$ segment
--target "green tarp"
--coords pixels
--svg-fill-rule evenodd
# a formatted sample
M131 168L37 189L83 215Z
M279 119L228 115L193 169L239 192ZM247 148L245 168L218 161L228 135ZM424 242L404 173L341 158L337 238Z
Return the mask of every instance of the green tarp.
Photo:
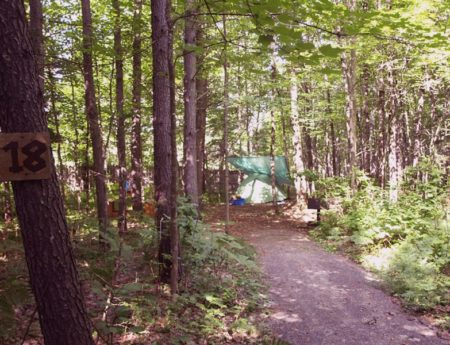
M233 157L228 159L228 162L249 176L241 182L236 192L236 193L245 199L246 203L267 203L272 201L271 170L270 161L270 157L264 156L260 157ZM286 195L281 189L282 184L292 185L287 165L286 158L282 156L275 156L275 173L277 200L281 201L286 199Z
M271 164L269 156L263 156L259 157L234 157L228 158L228 162L230 163L243 172L248 175L257 174L262 175L271 176ZM274 160L275 160L275 173L276 183L279 185L287 184L288 185L292 185L286 160L285 156L276 156Z

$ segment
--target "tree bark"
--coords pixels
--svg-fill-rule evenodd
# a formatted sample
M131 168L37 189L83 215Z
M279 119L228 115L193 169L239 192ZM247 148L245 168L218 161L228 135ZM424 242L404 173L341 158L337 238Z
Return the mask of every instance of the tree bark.
M392 61L387 64L389 92L389 119L390 125L389 148L388 160L389 174L389 193L391 202L395 202L398 200L399 188L401 180L402 170L402 166L401 161L402 161L400 145L400 121L398 112L399 108L399 97L397 87L397 83L393 67L393 62Z
M362 130L360 134L362 145L361 144L362 155L362 159L364 171L368 174L370 174L371 168L371 158L372 154L371 137L371 121L370 117L371 115L369 107L369 69L367 65L363 66L362 85L362 99L361 118Z
M85 194L86 201L85 202L85 209L87 212L90 211L91 188L91 175L90 164L89 149L90 145L89 134L90 130L89 127L89 122L88 120L87 125L85 137L85 141L84 160L82 168L83 172L83 187Z
M17 214L21 230L32 291L35 296L42 334L46 345L93 345L90 322L84 303L69 237L64 208L53 159L51 179L41 180L12 182ZM41 90L29 33L22 1L0 1L0 45L2 49L0 56L0 127L2 132L48 132L47 120L44 111L44 102Z
M142 90L141 86L142 80L142 56L141 52L142 40L141 35L142 27L141 23L142 9L142 0L134 0L135 10L133 20L133 68L132 113L133 113L132 120L131 158L131 176L132 180L131 187L133 202L133 210L138 211L142 211L143 207L142 184L142 150L141 127L141 118L142 114L141 99Z
M280 111L280 116L282 129L283 147L283 151L287 166L288 172L290 169L290 163L289 159L290 155L289 156L288 135L287 130L286 117L283 109L282 96L282 95L279 89L277 89L277 94L279 98L280 102L279 101ZM287 187L287 197L290 201L291 197L291 187L289 184Z
M271 95L272 101L270 114L271 122L271 130L270 153L271 180L272 198L272 203L275 214L278 214L278 205L276 184L275 167L275 158L276 130L275 113L274 109L275 103L275 92L274 87L276 76L276 66L274 60L271 67L272 70L271 75L272 86ZM275 55L275 52L271 53Z
M197 72L196 86L197 92L197 161L198 159L197 166L198 171L197 173L198 183L199 197L203 194L205 190L205 176L204 172L205 164L205 152L206 118L208 103L208 81L205 75L205 72L201 71L200 74Z
M331 93L329 87L326 91L327 108L327 112L330 116L329 121L329 131L327 127L326 131L329 135L330 147L328 147L328 151L329 155L328 164L330 165L329 170L332 170L329 172L329 176L338 176L337 163L337 151L336 138L334 126L334 122L332 116L332 112Z
M205 174L204 172L206 160L205 154L206 124L206 120L208 104L208 82L207 71L203 64L206 55L202 53L198 55L196 63L197 63L196 83L197 98L196 105L197 117L196 121L197 161L197 173L198 183L197 183L200 205L201 207L201 197L205 190ZM203 29L201 25L197 23L196 40L196 45L202 48L204 44L203 39Z
M336 135L335 131L333 118L332 120L331 118L330 125L330 133L332 149L332 160L333 176L339 176L340 174L338 168L338 164L337 145Z
M125 118L123 106L124 100L123 62L121 24L121 12L119 0L113 0L113 6L115 14L114 43L116 74L116 104L117 126L117 141L118 163L119 198L119 206L118 225L119 233L123 233L127 230L126 209L126 195L127 193L125 184L127 180L126 163L125 125Z
M351 49L349 54L343 53L341 60L342 62L342 67L346 97L346 109L348 145L349 153L348 158L349 172L351 176L351 188L353 193L355 193L357 188L356 174L357 164L356 158L357 156L357 135L356 128L357 130L356 97L355 91L356 81L356 53L354 49Z
M378 142L376 160L376 176L382 188L386 187L385 186L386 176L386 166L385 162L386 158L386 144L387 139L386 132L386 111L385 102L386 94L383 80L381 77L378 81L378 113Z
M94 161L94 169L96 189L97 217L98 217L100 233L100 241L104 242L104 234L106 233L108 224L107 211L107 193L105 180L106 178L104 154L102 141L103 141L96 101L95 88L93 74L92 49L92 25L90 4L90 0L81 0L82 8L83 34L83 72L85 83L85 109L88 120L92 145Z
M412 144L413 146L411 152L412 157L411 158L412 165L415 167L419 163L419 159L423 151L422 144L422 130L423 132L422 123L422 119L424 115L423 113L424 111L425 91L423 87L419 87L419 97L417 107L415 123L413 128L412 139Z
M43 93L44 90L44 82L45 78L44 63L44 50L43 27L43 11L42 4L41 0L29 0L30 12L30 23L29 21L30 32L32 39L31 43L33 48L39 79L39 85Z
M171 219L170 226L170 248L171 252L170 283L171 293L173 297L178 293L178 284L182 274L182 269L180 255L181 251L179 230L177 224L177 206L178 184L178 173L179 169L177 155L177 148L176 135L177 131L176 124L176 101L175 66L173 56L173 32L174 26L171 17L171 3L169 0L166 5L166 20L168 24L169 32L168 60L169 66L170 92L170 116L171 128L170 135L172 155L171 165L172 175L170 193L170 215Z
M246 131L247 151L247 155L250 156L251 154L251 146L252 148L251 141L250 124L252 117L253 114L250 110L249 102L250 101L246 100L245 110L246 118L245 125L246 123ZM249 95L248 86L248 81L246 78L244 82L245 88L244 86L245 93L245 95L246 99Z
M199 202L197 167L197 142L196 129L197 131L196 116L197 94L195 77L197 72L197 59L195 50L196 44L196 17L195 0L186 0L185 18L184 41L185 45L184 50L184 177L184 186L186 195L195 207L198 208Z
M302 145L303 138L302 137L302 125L300 119L298 107L298 87L297 78L294 71L291 71L291 78L290 97L291 101L291 114L294 134L293 135L294 159L294 164L296 172L295 175L296 201L300 209L305 209L307 205L307 182L304 174L305 168L305 164L303 159L304 155Z
M173 157L171 135L172 124L171 121L171 98L169 48L170 44L169 40L169 29L167 21L168 0L151 0L152 41L153 71L153 116L154 138L154 160L155 164L154 171L156 211L156 225L160 236L160 240L158 254L158 260L160 264L160 280L167 283L170 282L171 268L171 252L170 223L172 202L171 197L173 180L172 161Z

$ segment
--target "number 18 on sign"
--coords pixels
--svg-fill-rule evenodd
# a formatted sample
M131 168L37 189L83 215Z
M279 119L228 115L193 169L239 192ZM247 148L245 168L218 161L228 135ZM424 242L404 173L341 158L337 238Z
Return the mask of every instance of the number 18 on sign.
M49 179L51 174L50 145L49 133L41 132L43 133L0 133L0 181L34 180Z

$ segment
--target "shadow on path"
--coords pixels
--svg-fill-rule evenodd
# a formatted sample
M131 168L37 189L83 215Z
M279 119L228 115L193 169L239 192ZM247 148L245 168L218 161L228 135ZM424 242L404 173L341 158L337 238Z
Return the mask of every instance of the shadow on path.
M344 257L326 252L290 223L269 216L270 209L266 206L232 207L233 233L244 238L255 246L270 289L270 305L272 312L269 325L273 332L282 339L294 345L411 345L415 344L430 345L442 345L450 343L436 336L435 330L421 323L414 317L406 313L385 293L379 287L377 280L359 266Z

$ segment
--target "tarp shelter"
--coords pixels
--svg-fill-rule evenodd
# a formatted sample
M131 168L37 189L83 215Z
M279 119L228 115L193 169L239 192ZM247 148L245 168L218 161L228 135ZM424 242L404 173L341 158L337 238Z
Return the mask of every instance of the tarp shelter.
M272 201L271 167L270 157L266 156L260 157L236 157L228 158L228 162L249 176L243 180L237 189L236 193L245 199L246 203L267 203ZM275 156L275 173L277 200L280 201L287 199L286 195L281 188L282 185L292 185L285 156Z

